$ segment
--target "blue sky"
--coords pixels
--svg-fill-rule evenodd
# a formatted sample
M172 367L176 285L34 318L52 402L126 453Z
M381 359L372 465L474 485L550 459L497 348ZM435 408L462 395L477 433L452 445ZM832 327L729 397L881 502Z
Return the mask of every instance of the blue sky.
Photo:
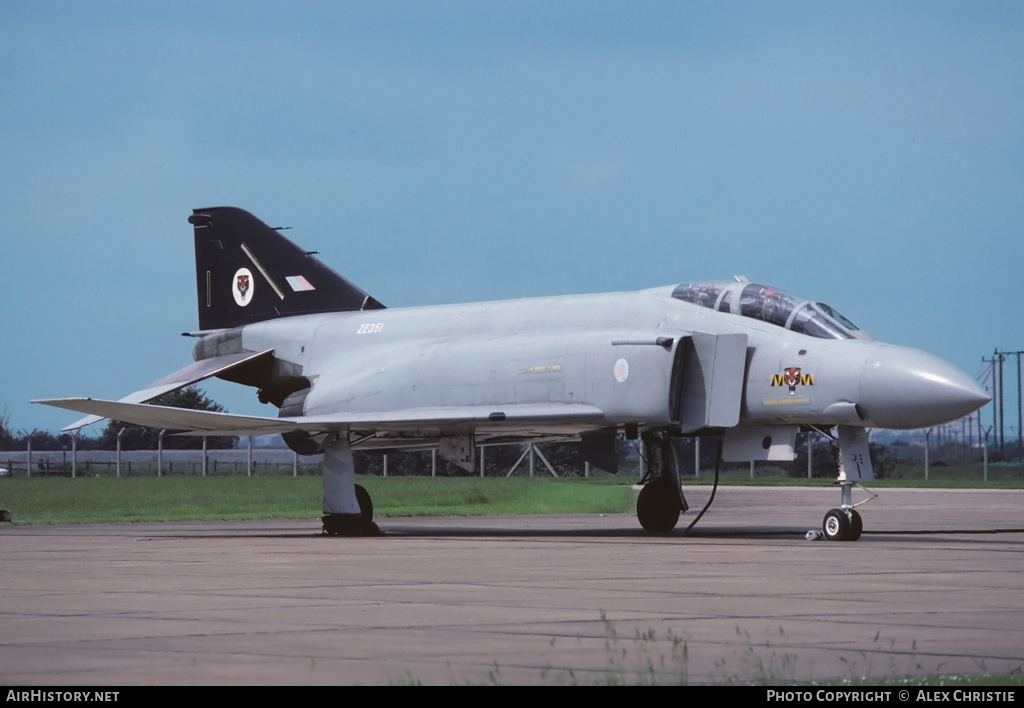
M14 429L59 429L75 415L27 404L33 398L78 395L117 398L189 363L192 342L178 334L196 328L192 235L186 217L194 207L229 205L245 208L271 224L292 226L288 235L387 305L398 306L617 290L743 275L829 302L877 339L925 349L978 376L993 348L1022 349L1024 181L1024 4L1017 2L530 2L473 1L271 2L85 2L7 0L0 4L0 297L0 404ZM233 411L273 415L248 389L218 382L207 390Z

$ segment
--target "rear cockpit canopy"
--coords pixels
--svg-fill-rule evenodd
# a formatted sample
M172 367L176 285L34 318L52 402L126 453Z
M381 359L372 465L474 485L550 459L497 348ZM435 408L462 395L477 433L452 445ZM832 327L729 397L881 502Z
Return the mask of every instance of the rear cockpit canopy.
M828 305L790 294L774 287L743 281L737 282L717 281L678 285L671 294L674 298L719 311L739 315L766 322L797 332L819 338L842 339L870 339L863 331L836 310Z

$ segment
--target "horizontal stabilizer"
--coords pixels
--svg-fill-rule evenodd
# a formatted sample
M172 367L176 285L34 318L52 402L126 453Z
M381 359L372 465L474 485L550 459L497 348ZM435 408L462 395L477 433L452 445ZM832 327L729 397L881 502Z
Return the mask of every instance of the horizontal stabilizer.
M490 432L523 431L542 433L549 427L561 429L568 425L586 426L601 422L605 416L600 409L584 404L519 404L501 407L471 406L408 409L374 413L345 413L317 416L270 418L87 398L68 398L32 401L38 403L145 426L198 435L257 435L304 431L314 433L356 430L368 432L392 432L428 436L437 435L439 431L481 430Z
M257 435L287 432L301 428L283 419L233 415L227 413L193 410L164 406L86 398L67 398L65 399L37 400L33 402L85 413L96 419L110 418L138 425L203 435L209 434L224 435Z
M167 393L174 391L248 363L254 362L261 358L272 357L273 349L257 353L244 352L199 360L157 381L145 388L118 400L122 403L135 404L147 402ZM104 415L89 415L64 428L62 432L72 432L110 416ZM87 412L82 409L59 406L82 412Z

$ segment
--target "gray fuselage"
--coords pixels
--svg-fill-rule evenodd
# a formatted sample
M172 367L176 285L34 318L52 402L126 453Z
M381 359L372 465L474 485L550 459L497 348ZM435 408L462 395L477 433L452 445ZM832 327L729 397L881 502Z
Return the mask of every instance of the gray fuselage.
M828 339L813 337L766 322L695 305L672 297L672 286L639 291L296 316L238 327L216 347L197 345L197 358L226 352L228 347L251 351L274 350L275 374L301 375L312 384L301 411L305 415L387 412L406 409L556 403L585 403L603 410L606 426L638 425L642 428L677 428L685 414L679 402L693 397L693 376L684 373L690 362L682 344L695 336L726 341L731 349L742 345L742 385L724 386L705 361L700 398L736 415L734 424L838 424L894 428L920 428L952 420L976 408L980 394L975 384L946 362L916 350L860 339ZM699 416L688 432L704 427L724 427ZM564 434L581 432L562 425Z

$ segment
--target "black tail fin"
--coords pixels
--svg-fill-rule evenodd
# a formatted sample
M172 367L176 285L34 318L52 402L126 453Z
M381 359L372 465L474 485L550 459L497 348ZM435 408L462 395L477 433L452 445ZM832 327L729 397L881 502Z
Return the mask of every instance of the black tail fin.
M271 228L246 211L231 207L195 209L188 219L194 226L199 324L201 330L228 328L275 318L306 314L384 308L375 299L281 235L278 229Z

